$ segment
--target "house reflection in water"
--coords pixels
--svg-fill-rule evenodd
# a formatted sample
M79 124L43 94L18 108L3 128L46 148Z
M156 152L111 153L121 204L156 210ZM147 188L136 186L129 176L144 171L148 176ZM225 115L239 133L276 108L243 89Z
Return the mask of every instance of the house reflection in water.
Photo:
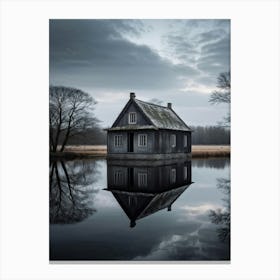
M172 205L178 198L189 186L192 183L191 178L191 161L173 161L166 163L159 161L154 162L111 160L113 161L108 161L107 168L108 186L107 190L111 192L130 220L130 227L134 227L136 224L136 220L143 218L165 208L170 212Z

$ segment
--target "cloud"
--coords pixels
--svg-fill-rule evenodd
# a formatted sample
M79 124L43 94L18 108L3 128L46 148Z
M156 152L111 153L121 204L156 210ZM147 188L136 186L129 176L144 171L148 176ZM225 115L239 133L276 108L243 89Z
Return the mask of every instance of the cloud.
M178 77L187 75L191 76L196 74L196 70L186 65L175 65L159 56L156 52L147 46L135 44L123 38L121 32L128 32L133 33L137 36L145 30L141 23L136 21L131 22L119 20L50 20L50 79L53 84L64 83L68 85L112 89L116 90L158 89L176 88L182 84Z
M123 33L124 32L136 37L140 37L143 33L149 32L149 31L151 27L149 26L145 26L142 21L133 19L128 19L130 20L110 20L112 24L114 24L116 29L121 33Z
M152 247L149 252L144 255L138 255L134 260L212 260L229 260L230 254L230 250L229 239L226 243L220 239L218 235L219 229L221 229L221 225L217 225L211 222L209 219L210 210L216 210L220 209L225 212L225 208L221 207L221 204L209 203L202 203L204 204L190 205L184 205L180 206L180 214L176 217L176 221L182 225L192 225L192 229L188 226L184 232L178 230L171 234L167 234Z
M217 204L203 204L199 205L191 206L192 205L183 206L180 208L184 210L184 215L194 217L192 216L197 216L206 215L209 211L210 210L217 210L221 206Z
M188 234L174 234L165 238L155 246L151 250L148 254L135 257L134 260L200 260L198 261L207 260L229 260L230 255L229 252L229 244L220 241L217 236L217 227L211 224L207 224L207 226L203 226Z
M180 63L187 64L194 69L196 69L200 74L192 78L198 82L205 85L210 83L213 87L217 81L215 79L220 72L228 71L230 66L230 20L186 20L182 28L175 34L172 32L165 36L165 42L170 53L174 55Z
M181 91L189 93L206 94L209 96L209 93L216 89L214 88L216 87L206 85L198 82L194 80L190 81L187 81L185 86L181 90Z
M199 43L203 43L211 41L215 41L222 36L226 36L226 31L223 29L219 28L217 29L211 30L207 32L205 32L198 34L198 41Z
M228 71L230 66L230 41L228 37L226 36L214 42L209 43L203 46L201 50L202 55L199 61L198 62L198 68L203 71L213 72L215 73Z
M120 109L127 101L128 92L134 91L140 99L146 100L157 98L165 102L171 102L178 107L178 113L191 125L204 124L214 124L224 116L225 108L212 106L208 102L209 96L216 86L218 73L229 70L229 20L131 20L50 20L50 84L77 87L90 93L99 103L96 111L106 126L111 124L113 118L106 113L104 108L110 108L114 116L118 114ZM116 105L111 107L110 103Z

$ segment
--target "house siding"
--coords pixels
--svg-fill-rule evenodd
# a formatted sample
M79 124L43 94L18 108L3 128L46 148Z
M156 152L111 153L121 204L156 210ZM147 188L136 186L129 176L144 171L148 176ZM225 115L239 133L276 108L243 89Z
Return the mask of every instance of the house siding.
M135 104L131 103L129 107L127 109L122 115L118 122L113 126L116 127L120 127L129 125L128 119L129 113L134 112L135 112L137 116L136 119L136 125L150 125L151 123L146 120L146 119L136 106Z
M135 191L150 192L160 192L168 190L172 187L176 188L186 184L190 184L192 182L191 165L191 161L184 162L175 162L171 164L151 167L152 166L144 166L142 167L130 165L132 166L108 164L107 178L109 187L114 188L120 190L128 190L130 189ZM147 173L147 186L140 186L138 180L139 173ZM122 173L123 179L123 183L121 184L115 182L115 175L116 171ZM176 180L172 183L170 179L171 169L176 169ZM187 174L186 179L184 174L185 170L185 166L187 170ZM132 174L133 177L130 179L128 174Z
M148 131L142 130L144 131L138 131L134 133L134 152L137 153L154 153L155 151L154 147L155 145L155 135L154 131ZM147 136L147 143L146 147L142 147L138 145L138 138L140 134L146 134Z
M154 153L158 151L155 151L155 132L150 130L142 130L140 131L124 131L112 132L108 132L108 144L107 142L108 148L108 153L127 153L128 151L128 133L134 132L133 146L134 144L134 152L132 153ZM146 134L147 136L147 145L144 147L139 146L138 143L138 138L139 134ZM115 146L114 143L114 139L115 135L122 135L123 139L123 145L121 146Z
M191 133L189 132L179 131L165 130L161 130L159 131L158 140L159 145L158 148L158 152L161 153L180 153L184 152L188 153L191 152ZM176 135L176 146L172 148L171 141L171 135L174 135L172 134ZM184 148L184 135L187 135L188 139L188 146Z
M128 153L128 133L133 132L134 134L133 144L134 146L133 153L138 153L142 154L151 153L158 153L162 154L169 153L191 153L191 133L189 132L162 130L157 131L151 130L144 130L136 131L138 130L132 131L115 131L114 132L110 131L108 133L108 153ZM147 134L147 144L144 148L138 145L138 140L139 134ZM114 139L115 135L122 135L123 141L123 146L114 146ZM172 134L176 135L176 146L174 147L171 146L171 136ZM188 139L188 146L184 148L184 135L187 135Z
M127 132L121 131L119 132L108 132L107 139L107 145L108 153L126 153L127 151ZM123 139L123 145L121 146L115 146L114 143L114 137L117 135L122 135Z

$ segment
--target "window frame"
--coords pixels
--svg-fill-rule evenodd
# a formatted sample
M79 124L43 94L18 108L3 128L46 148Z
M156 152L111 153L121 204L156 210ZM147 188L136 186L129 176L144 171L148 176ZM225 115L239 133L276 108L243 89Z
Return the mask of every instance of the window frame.
M121 134L117 135L114 135L114 147L119 147L123 146L123 135L119 135Z
M188 178L188 167L186 166L184 166L184 180L186 181Z
M171 134L170 137L170 143L172 148L175 148L176 146L176 134Z
M184 135L184 140L183 138L184 144L184 148L187 148L188 146L188 135Z
M148 139L147 134L138 134L138 147L147 147L147 145ZM143 137L145 138L142 138L142 142L141 140L141 137ZM144 141L144 145L143 143Z
M137 122L137 113L135 112L129 112L128 117L128 124L136 124ZM134 116L134 119L133 118L132 116ZM134 120L135 121L132 121L130 120Z
M170 171L170 182L171 184L175 184L177 179L176 168L171 168Z
M147 187L148 183L148 176L147 172L139 172L138 175L138 186L141 187Z
M115 172L114 170L114 185L116 185L120 186L124 185L124 172L120 170L116 170Z

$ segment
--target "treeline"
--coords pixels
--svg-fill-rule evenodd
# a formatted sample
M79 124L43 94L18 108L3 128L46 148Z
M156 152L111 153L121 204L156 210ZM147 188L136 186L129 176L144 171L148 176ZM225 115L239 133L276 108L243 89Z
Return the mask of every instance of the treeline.
M229 145L230 143L230 130L227 128L216 126L204 126L206 127L200 126L193 126L195 127L191 127L194 131L192 134L192 144L195 145Z
M99 127L95 127L95 128L85 130L85 131L80 134L75 135L70 138L69 139L67 145L106 145L107 141L107 132L103 130L103 129ZM63 134L61 138L62 140L63 138Z
M196 126L191 128L195 131L192 134L192 145L230 145L230 130L226 128L215 126ZM107 141L107 132L99 127L94 128L86 130L85 132L80 135L74 136L70 139L68 145L106 145Z

